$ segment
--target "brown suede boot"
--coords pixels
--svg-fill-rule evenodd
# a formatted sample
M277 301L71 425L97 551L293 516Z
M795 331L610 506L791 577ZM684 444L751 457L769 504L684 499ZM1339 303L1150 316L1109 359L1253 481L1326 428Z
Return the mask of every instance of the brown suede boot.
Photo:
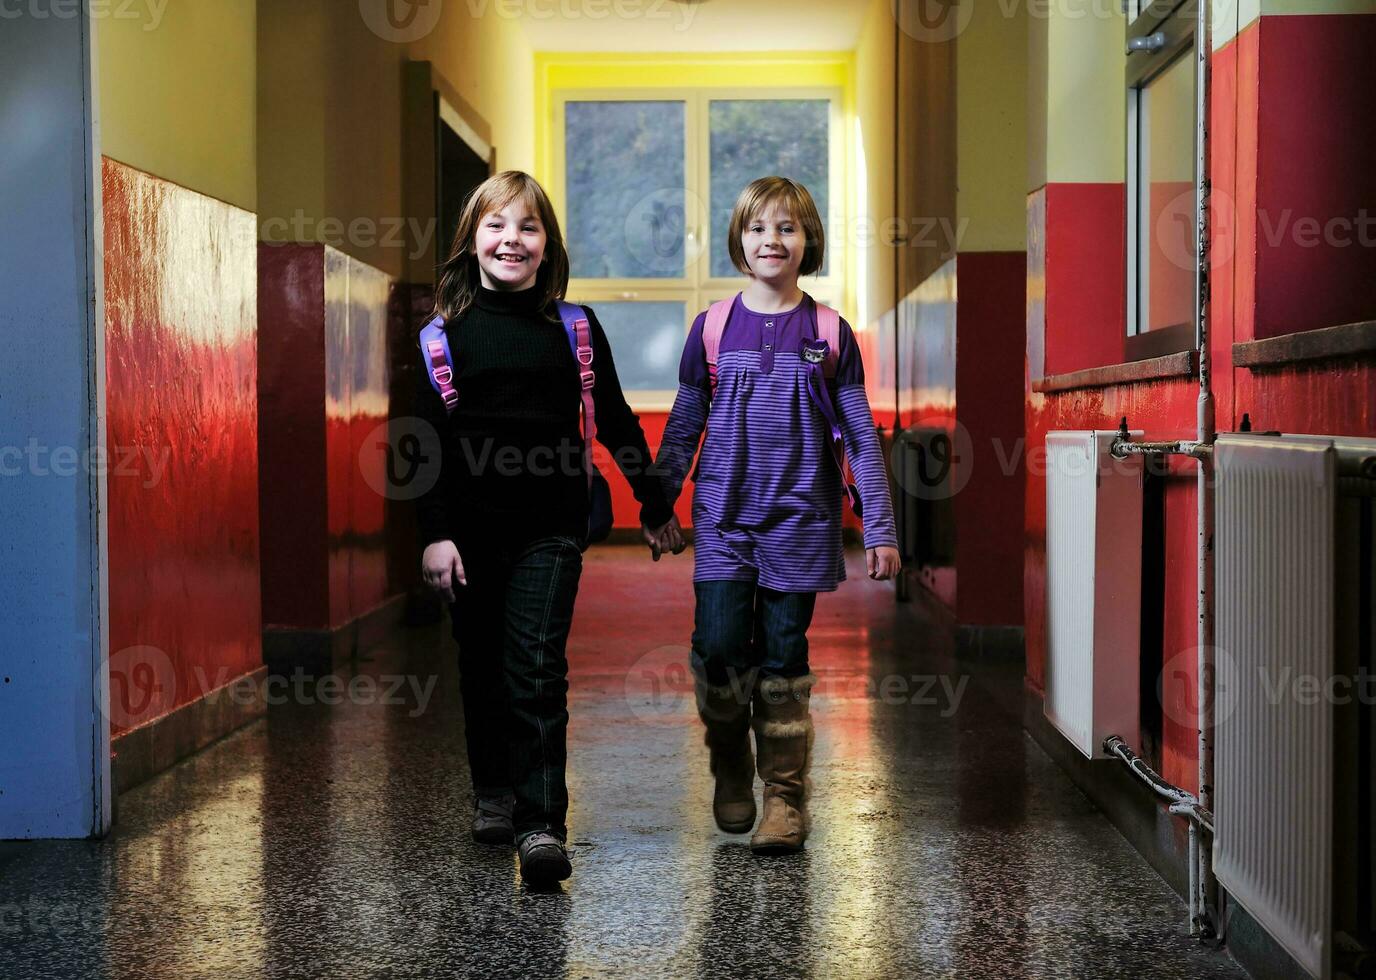
M752 674L733 685L712 686L697 678L695 685L699 715L706 727L705 742L709 750L711 771L714 777L713 816L718 827L727 833L746 833L752 828L756 817L754 794L754 763L749 740L750 714L750 692L754 682Z
M792 853L802 849L808 832L806 803L813 728L810 716L810 694L816 678L810 674L794 678L770 677L760 681L754 694L752 723L755 733L759 775L764 782L763 816L750 844L752 851L762 854Z

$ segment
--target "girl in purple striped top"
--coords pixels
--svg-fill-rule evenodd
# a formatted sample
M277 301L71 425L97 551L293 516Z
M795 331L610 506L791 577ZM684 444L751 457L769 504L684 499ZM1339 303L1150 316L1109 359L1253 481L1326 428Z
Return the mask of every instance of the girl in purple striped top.
M753 787L756 765L764 785L763 816L750 844L758 854L800 851L807 833L805 796L812 732L808 701L815 679L808 666L806 635L818 591L834 591L845 574L840 525L845 482L831 443L838 429L863 500L868 574L879 581L897 575L900 565L887 477L864 386L863 366L850 326L842 320L836 333L837 351L823 353L816 303L799 288L798 279L822 268L825 243L822 221L806 187L777 175L755 180L740 194L730 221L727 243L734 264L750 281L733 302L720 333L708 326L708 312L698 315L681 356L679 388L657 460L670 502L679 495L705 428L693 499L696 610L691 659L715 784L713 810L717 825L727 832L747 833L756 821ZM834 378L820 376L826 359L835 365ZM752 759L749 731L754 728L757 759ZM708 347L716 345L715 365L708 365Z

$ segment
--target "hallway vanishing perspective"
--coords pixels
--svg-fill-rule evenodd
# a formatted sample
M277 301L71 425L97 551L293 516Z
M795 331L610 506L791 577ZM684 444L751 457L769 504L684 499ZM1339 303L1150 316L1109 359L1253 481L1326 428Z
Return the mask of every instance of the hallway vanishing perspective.
M520 884L511 848L480 847L468 837L471 808L452 646L436 627L395 633L362 657L357 674L380 679L374 703L271 705L266 717L121 797L117 828L105 842L0 843L0 977L214 978L387 976L584 977L1244 977L1224 954L1208 951L1182 931L1183 903L1021 729L1019 672L958 662L940 611L896 604L853 563L840 593L820 599L812 639L817 676L814 833L802 855L763 860L713 826L705 749L683 667L691 614L678 598L689 586L691 563L667 558L652 569L643 548L590 550L571 642L570 824L576 872L557 894L542 894ZM402 674L408 678L393 704L376 703ZM437 674L432 697L417 699Z
M0 978L289 977L1250 977L1256 980L1376 979L1376 127L1370 126L1374 0L0 0L0 896ZM730 835L744 820L749 739L771 791L752 836ZM474 582L458 594L468 705L441 593L461 558ZM567 842L563 841L561 636L571 617ZM753 656L761 669L747 714L713 678ZM802 617L847 559L849 580L818 599L803 658ZM650 460L685 460L702 444L684 485ZM518 839L527 876L509 847L479 847L473 835ZM696 548L652 564L646 532L662 546ZM811 807L800 805L814 719ZM741 582L768 585L754 618ZM575 605L572 557L590 539ZM704 665L700 719L689 657ZM848 468L863 500L841 501Z

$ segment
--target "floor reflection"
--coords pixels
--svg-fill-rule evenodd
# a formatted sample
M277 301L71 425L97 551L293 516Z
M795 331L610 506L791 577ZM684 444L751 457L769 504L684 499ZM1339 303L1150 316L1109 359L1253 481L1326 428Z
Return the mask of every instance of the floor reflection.
M1021 730L1019 672L958 662L945 626L858 575L819 603L812 658L817 675L812 838L803 854L765 859L713 826L707 756L683 665L691 623L691 563L670 560L652 568L639 550L590 550L571 644L570 817L575 866L572 880L546 894L522 886L511 850L478 846L468 836L471 808L454 653L443 626L399 634L340 676L378 680L374 695L331 705L309 696L272 707L264 719L121 798L118 827L105 842L0 844L0 977L454 977L1027 977L1064 976L1241 977L1226 957L1204 951L1183 932L1184 905ZM395 704L380 697L393 677L404 681Z

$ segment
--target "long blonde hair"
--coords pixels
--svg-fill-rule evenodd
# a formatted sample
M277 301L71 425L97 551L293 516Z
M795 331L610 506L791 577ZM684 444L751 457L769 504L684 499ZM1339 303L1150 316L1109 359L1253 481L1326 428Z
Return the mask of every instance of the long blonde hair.
M534 210L543 225L547 238L543 259L532 288L539 296L541 309L552 319L558 319L553 302L563 298L567 289L570 269L568 255L553 207L545 191L535 179L525 172L509 170L491 176L471 192L465 203L458 222L450 255L441 267L431 317L440 316L446 321L462 316L473 303L481 281L474 247L476 231L481 220L488 215L500 211L517 200Z

